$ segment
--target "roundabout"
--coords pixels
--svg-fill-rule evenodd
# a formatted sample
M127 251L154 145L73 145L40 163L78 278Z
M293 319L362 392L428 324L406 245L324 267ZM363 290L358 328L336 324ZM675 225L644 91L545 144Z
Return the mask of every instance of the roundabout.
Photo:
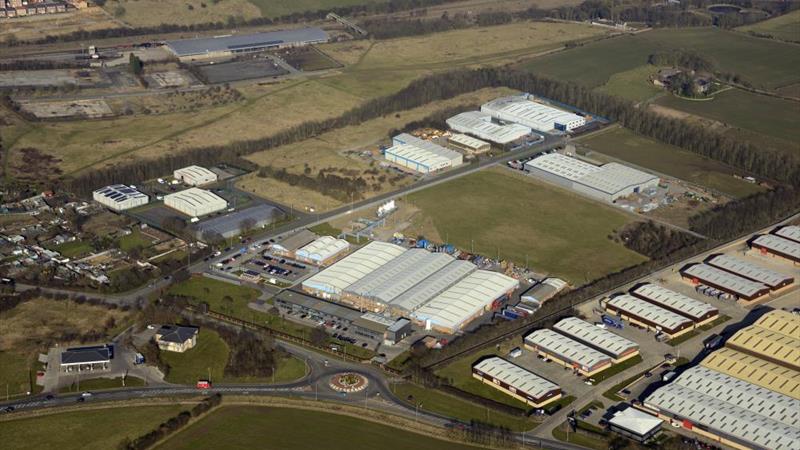
M369 383L368 379L362 375L351 372L341 373L332 376L329 382L329 386L334 390L338 392L346 392L348 393L359 392L365 389Z

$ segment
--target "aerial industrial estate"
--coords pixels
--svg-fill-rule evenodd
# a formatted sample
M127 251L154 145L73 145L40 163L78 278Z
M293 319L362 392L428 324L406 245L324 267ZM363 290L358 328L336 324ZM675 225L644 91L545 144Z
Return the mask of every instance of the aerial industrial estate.
M3 150L0 213L0 356L0 437L7 448L313 448L322 440L334 448L471 448L800 450L800 185L797 29L800 19L793 2L738 4L559 1L544 7L532 1L346 1L80 2L0 1L0 146Z

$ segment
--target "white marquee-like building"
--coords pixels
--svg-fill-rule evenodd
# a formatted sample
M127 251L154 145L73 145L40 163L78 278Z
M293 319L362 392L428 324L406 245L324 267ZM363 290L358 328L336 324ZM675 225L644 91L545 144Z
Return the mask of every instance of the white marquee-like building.
M547 132L558 130L568 132L586 124L585 117L556 108L548 105L530 100L528 94L499 98L482 105L481 112L486 113L497 119L523 125L538 131Z
M224 199L209 191L194 187L182 191L167 195L164 198L165 205L191 217L199 217L223 210L227 208L227 201Z

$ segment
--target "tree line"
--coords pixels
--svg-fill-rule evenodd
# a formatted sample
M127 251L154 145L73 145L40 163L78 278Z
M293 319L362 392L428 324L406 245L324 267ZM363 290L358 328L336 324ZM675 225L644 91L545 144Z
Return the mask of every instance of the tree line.
M126 436L117 446L117 450L143 450L151 447L162 440L186 426L192 418L198 418L204 415L222 402L222 395L218 393L203 399L190 410L184 410L160 424L154 429L132 440Z
M657 224L651 220L644 222L636 222L626 227L619 232L619 238L624 246L648 257L658 259L667 257L676 251L695 244L699 239L692 235L666 227L665 225Z
M285 168L277 169L271 166L262 166L256 175L261 178L272 178L286 183L292 186L299 186L317 191L343 202L348 202L352 200L359 200L363 198L363 194L368 190L369 186L366 180L362 177L352 178L345 177L330 173L320 170L316 176L311 176L308 174L296 174L288 172Z

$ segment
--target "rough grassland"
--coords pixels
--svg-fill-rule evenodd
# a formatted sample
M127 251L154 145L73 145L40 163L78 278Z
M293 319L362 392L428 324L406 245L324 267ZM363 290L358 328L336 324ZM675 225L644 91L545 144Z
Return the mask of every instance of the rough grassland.
M29 449L92 450L103 450L114 449L126 437L133 439L148 432L167 419L186 409L191 409L191 405L166 405L164 406L141 406L125 408L109 408L96 410L58 413L39 417L5 421L0 422L0 432L3 447L9 449Z
M61 334L81 335L93 330L101 330L108 319L113 317L117 325L112 330L112 334L126 326L129 313L86 304L80 305L71 301L60 301L45 299L36 299L21 304L10 310L0 314L0 376L0 386L9 385L9 393L12 395L26 392L29 388L29 371L38 369L37 356L39 352L46 353L50 344L70 345L74 342L59 342Z
M644 101L664 93L664 90L657 87L650 82L649 77L657 72L657 68L653 66L645 64L636 68L612 75L607 83L599 88L599 91L624 98L636 102Z
M164 23L186 25L191 24L224 21L230 16L239 17L249 19L262 16L259 8L247 0L222 0L216 3L210 0L109 0L104 7L111 15L121 6L125 9L125 13L117 18L134 27L152 26ZM187 5L191 5L193 9L189 9ZM205 7L200 5L205 3Z
M50 35L55 36L67 34L80 30L89 31L120 27L99 8L88 8L90 9L79 10L69 13L39 16L33 16L22 18L16 18L12 20L0 20L0 41L12 35L20 40L40 39L43 35Z
M768 96L755 94L736 89L731 89L716 95L712 101L692 101L669 95L661 98L656 102L661 105L726 123L732 126L745 129L786 140L788 150L800 153L797 143L800 139L800 103Z
M440 236L448 236L451 243L463 249L470 249L473 240L475 252L491 256L499 254L502 259L509 259L524 266L527 256L530 267L538 271L565 278L575 285L579 285L614 271L642 262L645 258L609 240L607 236L632 220L626 214L609 206L591 201L565 190L498 168L462 177L408 196L408 200L431 218Z
M275 450L297 450L323 447L327 450L375 449L390 450L467 450L475 447L440 440L387 426L360 420L352 417L320 412L283 408L273 408L253 406L226 406L205 417L159 447L168 450L207 448L219 449L252 448Z
M704 158L688 151L643 137L623 128L617 128L603 133L593 135L581 140L581 143L598 152L644 167L694 183L701 185L738 197L746 196L759 191L759 187L737 179L732 176L735 171L716 161Z
M368 3L383 3L388 0L249 0L249 2L259 8L263 16L268 17L276 17L300 12L321 10L336 7L355 5L360 5Z
M591 86L599 86L605 84L613 74L630 70L645 64L649 55L657 51L676 49L692 49L714 60L722 71L738 73L757 86L773 89L800 81L800 53L794 45L771 40L755 38L739 33L709 28L675 29L659 29L643 33L608 39L556 54L528 61L523 66L533 72L559 79L575 81Z
M758 23L737 28L738 31L751 31L763 34L768 34L777 39L796 42L800 41L800 10L796 10L786 14L764 21Z

